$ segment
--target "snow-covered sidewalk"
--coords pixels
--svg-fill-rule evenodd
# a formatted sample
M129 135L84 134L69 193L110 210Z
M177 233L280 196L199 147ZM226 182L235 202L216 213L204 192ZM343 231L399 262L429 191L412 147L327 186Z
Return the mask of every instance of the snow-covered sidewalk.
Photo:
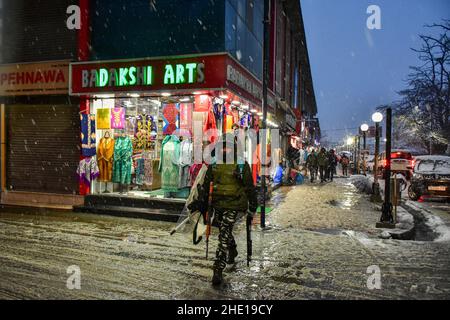
M350 230L364 232L370 235L376 235L381 232L375 228L376 222L379 220L381 212L377 211L377 206L371 203L368 196L360 193L350 180L337 178L333 183L307 183L301 186L291 187L284 202L271 213L271 222L282 227L319 231L330 230L328 231Z

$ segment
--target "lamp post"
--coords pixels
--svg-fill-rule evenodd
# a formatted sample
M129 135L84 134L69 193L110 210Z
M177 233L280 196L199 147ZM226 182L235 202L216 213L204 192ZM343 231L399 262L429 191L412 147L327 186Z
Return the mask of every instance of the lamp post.
M376 226L380 228L395 228L395 224L392 213L393 209L390 192L391 187L390 183L391 175L391 152L392 118L392 108L387 108L386 113L386 158L385 175L384 202L382 208L382 215L380 221Z
M372 115L372 120L375 124L375 141L374 164L374 179L372 199L373 202L380 202L382 201L380 193L380 188L378 180L378 162L380 142L380 127L379 123L383 121L383 117L382 113L378 112L377 112Z
M260 142L262 147L261 149L262 161L262 167L264 169L261 175L262 202L261 207L261 218L260 223L261 229L266 227L265 221L266 205L266 166L266 149L267 137L266 133L267 121L268 97L268 86L270 74L269 65L270 43L270 0L264 0L264 22L263 20L264 28L263 51L263 83L262 120L263 138Z
M369 129L369 126L366 124L362 124L360 129L363 133L363 174L366 175L366 157L365 152L367 147L366 144L366 134Z

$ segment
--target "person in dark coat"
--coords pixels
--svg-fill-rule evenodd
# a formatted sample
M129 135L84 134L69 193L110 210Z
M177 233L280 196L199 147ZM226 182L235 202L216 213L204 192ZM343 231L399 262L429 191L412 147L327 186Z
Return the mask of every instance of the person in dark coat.
M337 161L337 157L334 150L332 148L329 152L328 159L328 167L329 177L332 182L336 171Z
M325 182L325 174L328 167L328 156L325 148L322 148L318 155L318 162L320 178L321 182Z
M318 161L318 157L317 152L313 149L309 155L308 156L306 161L306 165L310 173L310 180L312 184L314 182L317 175Z

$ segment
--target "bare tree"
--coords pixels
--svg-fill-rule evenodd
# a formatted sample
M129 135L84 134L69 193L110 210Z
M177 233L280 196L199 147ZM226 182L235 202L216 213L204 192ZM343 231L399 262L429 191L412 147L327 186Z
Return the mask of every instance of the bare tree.
M419 35L423 45L418 49L411 49L417 53L421 66L410 67L411 71L407 79L408 88L399 92L401 100L393 105L398 122L413 140L421 141L430 153L442 154L448 151L450 139L450 89L449 85L450 79L450 20L445 20L440 24L427 25L426 28L439 29L438 36Z

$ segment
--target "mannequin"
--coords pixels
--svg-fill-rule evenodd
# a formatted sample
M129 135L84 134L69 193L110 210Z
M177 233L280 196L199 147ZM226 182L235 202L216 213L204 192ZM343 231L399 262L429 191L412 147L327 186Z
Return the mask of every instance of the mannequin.
M132 141L131 140L124 130L120 130L117 138L115 143L114 154L113 172L112 177L112 181L119 184L119 194L127 194L129 186L131 182L132 157L133 151Z

